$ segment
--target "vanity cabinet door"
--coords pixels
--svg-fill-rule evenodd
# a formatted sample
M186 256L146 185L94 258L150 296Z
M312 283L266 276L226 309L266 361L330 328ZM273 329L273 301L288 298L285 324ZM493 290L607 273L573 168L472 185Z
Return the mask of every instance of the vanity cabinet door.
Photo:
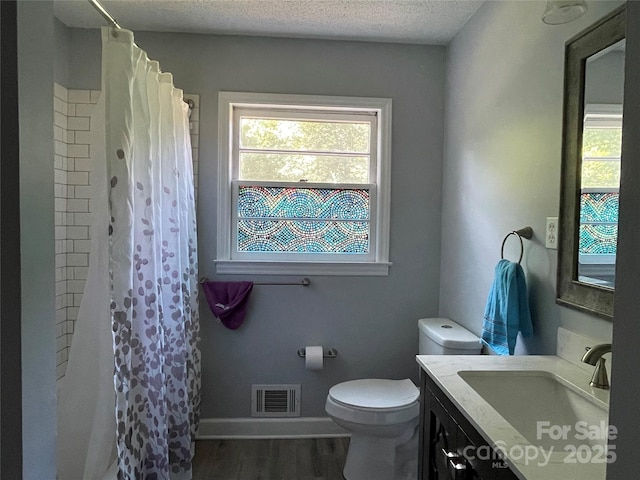
M458 410L431 379L421 371L421 421L419 465L419 480L517 480L515 474L498 457L483 438Z

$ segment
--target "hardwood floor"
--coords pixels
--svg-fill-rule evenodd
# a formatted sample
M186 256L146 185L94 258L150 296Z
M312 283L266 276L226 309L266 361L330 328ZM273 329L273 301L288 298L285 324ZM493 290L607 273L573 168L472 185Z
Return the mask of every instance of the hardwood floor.
M193 469L193 480L343 480L342 471L346 457L349 442L349 438L320 438L316 439L220 440L200 440L196 442L196 450Z

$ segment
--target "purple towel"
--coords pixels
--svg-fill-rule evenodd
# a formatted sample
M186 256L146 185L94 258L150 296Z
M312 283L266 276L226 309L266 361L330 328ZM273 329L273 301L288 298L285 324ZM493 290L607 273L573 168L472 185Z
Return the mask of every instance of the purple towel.
M220 319L224 326L233 330L238 329L244 320L246 313L248 299L253 287L253 282L221 282L207 281L202 284L207 302L214 316Z

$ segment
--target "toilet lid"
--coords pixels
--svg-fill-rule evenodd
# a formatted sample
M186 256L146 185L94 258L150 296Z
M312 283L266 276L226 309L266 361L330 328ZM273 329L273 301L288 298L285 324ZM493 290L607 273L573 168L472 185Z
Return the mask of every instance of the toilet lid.
M360 379L345 382L335 385L329 390L329 395L333 400L344 404L367 408L394 408L406 406L416 401L419 397L419 391L410 379L397 380L377 379Z

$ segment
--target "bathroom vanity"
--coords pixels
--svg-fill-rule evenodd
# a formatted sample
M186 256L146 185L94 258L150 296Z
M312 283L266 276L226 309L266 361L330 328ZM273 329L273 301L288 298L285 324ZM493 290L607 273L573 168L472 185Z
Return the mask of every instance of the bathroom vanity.
M557 356L498 357L494 356L432 356L418 355L417 360L421 368L421 406L420 421L419 480L531 480L555 478L559 479L604 480L607 461L615 461L615 429L608 426L608 391L589 387L590 372Z

